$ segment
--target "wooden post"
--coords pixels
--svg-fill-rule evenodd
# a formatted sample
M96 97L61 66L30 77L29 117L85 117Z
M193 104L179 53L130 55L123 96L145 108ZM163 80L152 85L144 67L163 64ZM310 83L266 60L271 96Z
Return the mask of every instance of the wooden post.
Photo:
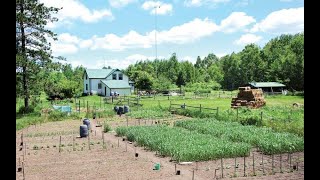
M178 164L175 164L175 174L176 172L176 165Z
M194 171L193 169L192 180L194 180Z
M236 120L238 121L238 108L236 108L237 114Z
M274 175L274 155L272 153L272 172Z
M171 102L170 100L169 110L171 110Z
M196 172L198 169L198 161L196 161Z
M289 153L289 165L290 173L292 171L291 166L291 153Z
M100 109L101 107L101 103L102 99L101 101L102 97L101 95L100 97Z
M221 167L222 179L223 177L223 159L221 157Z
M169 97L170 97L168 94L168 99L169 101Z
M282 154L280 154L280 173L283 173L282 168Z
M254 152L252 152L253 158L253 175L255 176L256 175L255 172L255 167L254 156Z
M262 125L263 116L263 112L261 110L261 123Z
M85 100L83 98L83 108L85 108Z
M24 162L22 162L22 166L23 176L23 180L25 180L25 171Z
M218 106L216 112L217 110L216 115L218 118L219 112L219 108Z
M200 105L200 113L201 111L201 103Z
M74 130L73 133L73 151L75 151L75 143Z
M59 146L59 154L61 151L61 137L60 135Z
M236 156L234 159L234 177L236 177Z
M126 116L127 128L128 126L128 116Z
M87 117L89 114L89 109L88 100L87 103Z
M245 171L246 169L245 156L244 157L244 178L246 175Z
M91 150L90 143L90 134L88 134L88 146L89 150Z
M263 154L262 155L262 164L263 174L265 174L264 167Z

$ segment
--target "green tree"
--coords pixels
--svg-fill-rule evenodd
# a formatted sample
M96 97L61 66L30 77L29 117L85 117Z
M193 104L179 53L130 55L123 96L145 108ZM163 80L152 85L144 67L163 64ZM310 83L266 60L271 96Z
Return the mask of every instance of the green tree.
M152 77L149 73L142 71L136 71L135 83L135 87L141 90L148 90L152 89L153 82L153 78Z
M16 0L16 67L17 81L22 81L15 84L21 84L22 87L17 87L23 89L16 92L21 92L24 99L24 105L27 110L29 106L30 91L37 91L37 88L34 88L37 83L36 75L43 67L47 67L51 64L52 58L50 48L50 44L47 40L47 37L51 37L56 40L55 35L52 31L44 29L44 26L49 22L53 22L58 20L50 15L53 13L57 13L59 9L51 7L46 7L42 4L35 0Z

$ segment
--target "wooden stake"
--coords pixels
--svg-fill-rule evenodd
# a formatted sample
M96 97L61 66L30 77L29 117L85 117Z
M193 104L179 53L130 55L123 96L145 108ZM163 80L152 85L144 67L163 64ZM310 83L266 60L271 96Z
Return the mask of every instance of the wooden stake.
M59 154L61 151L61 137L60 135L59 146Z
M75 151L75 143L74 130L73 133L73 151Z
M283 173L282 168L282 154L280 154L280 173Z
M263 154L262 155L262 164L263 174L265 174L264 167Z
M236 157L234 160L234 177L236 177Z
M256 175L255 172L255 168L254 157L254 153L252 151L253 159L253 175L255 176Z
M245 173L246 168L245 157L244 158L244 178L246 175L246 171Z
M90 134L88 134L88 146L89 150L91 150L90 143Z
M23 180L25 180L25 171L24 162L22 162L22 166L23 176Z
M221 157L221 167L222 179L223 177L223 159Z
M272 155L272 172L274 175L274 155Z
M193 169L192 180L194 180L194 171Z

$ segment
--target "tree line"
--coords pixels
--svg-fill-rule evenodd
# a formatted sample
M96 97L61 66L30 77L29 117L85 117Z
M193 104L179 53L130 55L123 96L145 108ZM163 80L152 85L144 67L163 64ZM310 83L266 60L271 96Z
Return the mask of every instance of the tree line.
M293 35L289 34L284 34L272 39L262 48L254 44L246 45L243 50L237 53L234 52L219 58L212 52L202 59L198 55L195 65L188 61L179 61L177 56L174 52L169 59L139 61L125 69L124 73L128 75L130 79L134 81L137 88L142 89L153 89L162 90L176 88L184 86L186 90L193 91L197 89L205 89L209 90L222 89L233 90L249 82L268 82L275 81L285 84L289 90L304 90L304 33L298 33Z

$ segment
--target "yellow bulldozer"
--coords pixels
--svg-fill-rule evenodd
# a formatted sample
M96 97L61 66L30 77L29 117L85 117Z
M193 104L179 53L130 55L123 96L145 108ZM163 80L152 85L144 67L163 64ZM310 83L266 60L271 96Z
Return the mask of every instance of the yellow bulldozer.
M237 108L243 106L245 106L251 108L258 108L263 106L267 103L266 102L263 95L263 91L260 89L252 89L248 86L246 87L239 87L239 93L238 93L236 98L232 98L231 104L231 108Z

